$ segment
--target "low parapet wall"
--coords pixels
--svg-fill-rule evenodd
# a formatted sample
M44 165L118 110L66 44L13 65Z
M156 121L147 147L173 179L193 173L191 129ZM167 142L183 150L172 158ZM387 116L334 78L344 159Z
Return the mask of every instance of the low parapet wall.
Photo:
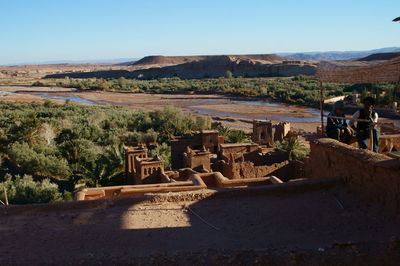
M118 186L93 188L87 188L75 194L75 198L79 201L84 200L89 200L106 199L126 197L137 196L142 196L151 193L151 194L179 192L200 190L208 188L222 188L245 187L257 185L262 185L279 184L283 182L278 178L273 176L256 178L251 178L232 180L225 177L219 172L207 173L197 173L190 169L187 169L187 174L190 174L187 181L182 181L169 183L165 183L142 185Z
M344 144L332 139L323 138L315 140L311 143L311 150L310 157L307 163L306 172L307 177L316 178L321 178L340 177L351 187L353 191L359 192L364 198L384 205L396 211L400 211L400 161L381 154L374 153L366 150L363 150Z
M43 204L11 205L5 206L0 204L0 215L36 215L40 212L59 212L75 210L96 209L105 209L117 206L131 206L135 204L149 204L167 202L179 202L198 201L206 199L225 198L231 198L236 200L240 197L258 196L261 195L279 196L296 193L302 193L316 191L323 189L329 189L335 187L342 186L342 180L337 178L319 178L315 179L308 179L296 180L292 182L282 183L276 183L276 180L271 180L272 185L268 185L252 186L244 188L239 188L235 187L231 188L205 189L200 190L175 193L162 193L124 197L105 198L94 200L83 200L67 202L60 202Z

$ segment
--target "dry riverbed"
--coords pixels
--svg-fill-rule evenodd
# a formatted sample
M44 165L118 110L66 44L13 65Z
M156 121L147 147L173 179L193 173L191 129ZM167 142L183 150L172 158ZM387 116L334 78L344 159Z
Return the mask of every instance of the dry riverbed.
M308 132L315 132L316 128L320 123L319 113L318 110L293 105L279 104L260 101L241 101L235 100L219 95L199 95L177 94L158 94L130 93L95 91L78 91L72 88L49 87L14 86L9 85L5 86L0 86L0 100L5 101L42 102L49 100L60 104L64 103L66 99L78 104L95 105L116 105L131 109L150 111L160 110L166 106L174 106L188 113L210 116L214 121L218 121L234 129L239 129L247 131L252 130L252 119L270 119L275 123L285 121L291 122L293 128L297 130L302 130Z

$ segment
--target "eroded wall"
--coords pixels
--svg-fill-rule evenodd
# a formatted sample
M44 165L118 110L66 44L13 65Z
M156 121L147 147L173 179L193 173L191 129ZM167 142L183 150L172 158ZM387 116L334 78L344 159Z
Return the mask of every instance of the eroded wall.
M397 211L400 211L400 160L393 159L385 155L371 152L372 151L363 150L344 144L332 139L322 138L314 141L310 143L311 147L310 157L307 162L305 171L307 177L318 178L341 177L352 190L359 193L365 198L370 201L382 204Z

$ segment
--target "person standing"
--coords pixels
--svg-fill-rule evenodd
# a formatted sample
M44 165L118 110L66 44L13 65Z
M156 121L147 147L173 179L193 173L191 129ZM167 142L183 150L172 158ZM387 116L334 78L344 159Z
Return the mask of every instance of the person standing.
M372 126L373 142L373 151L378 153L379 147L379 138L380 134L377 128L375 127L378 121L378 113L374 111L375 99L371 97L367 97L363 100L364 108L359 110L355 112L352 118L348 124L356 131L356 135L359 146L363 149L368 149L367 143L367 139L371 137L370 134L371 128ZM366 121L357 121L357 119L364 120Z

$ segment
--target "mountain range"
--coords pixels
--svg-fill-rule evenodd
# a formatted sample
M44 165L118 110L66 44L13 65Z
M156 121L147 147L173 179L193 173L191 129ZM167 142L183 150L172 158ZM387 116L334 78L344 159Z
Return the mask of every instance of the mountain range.
M278 53L278 55L292 60L318 60L316 61L325 60L329 61L340 60L354 60L369 56L373 54L387 53L400 52L400 47L386 47L388 48L383 48L371 50L363 51L337 51L315 52L291 53Z
M336 60L355 60L375 54L380 53L387 53L400 52L400 47L388 47L384 48L362 51L334 51L312 52L286 53L277 53L277 55L285 58L291 60L314 60L318 61L325 60L329 61ZM110 59L82 60L58 60L42 62L28 62L16 64L13 65L25 65L48 64L76 64L99 63L114 63L122 65L133 65L135 62L140 60L139 58L120 58L116 59ZM149 57L145 57L141 60L146 59L156 60L159 56L153 56ZM197 57L205 57L203 56L190 56L194 58ZM180 62L183 63L188 63L186 62Z

